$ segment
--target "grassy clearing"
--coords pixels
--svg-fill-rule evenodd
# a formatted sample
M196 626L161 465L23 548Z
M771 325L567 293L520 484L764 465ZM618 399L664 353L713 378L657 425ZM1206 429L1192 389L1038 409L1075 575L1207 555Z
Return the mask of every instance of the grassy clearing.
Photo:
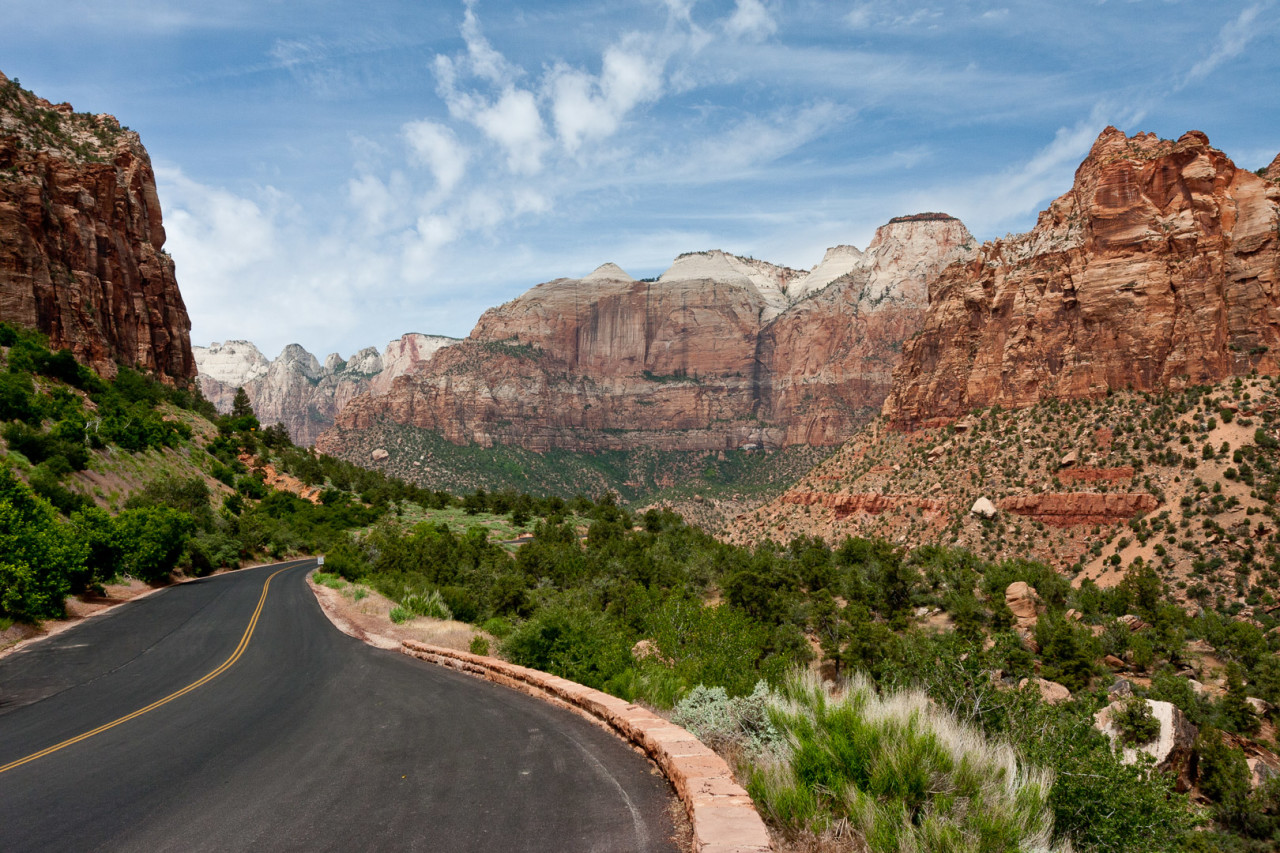
M335 573L328 573L317 571L313 574L313 578L316 583L329 588L340 591L347 587L348 583Z
M422 523L443 524L455 535L464 535L470 528L477 527L484 530L492 541L507 542L532 533L534 526L539 519L533 518L526 525L514 525L510 515L500 515L484 512L469 514L463 508L454 506L441 509L425 508L417 504L402 503L396 515L409 527Z
M1048 802L1053 772L1026 764L1012 746L982 736L914 690L879 693L868 679L858 675L834 695L810 673L789 678L768 700L769 723L784 737L760 752L747 771L749 791L770 820L792 835L825 838L849 834L876 853L986 851L1051 851L1063 849L1051 844L1053 817Z

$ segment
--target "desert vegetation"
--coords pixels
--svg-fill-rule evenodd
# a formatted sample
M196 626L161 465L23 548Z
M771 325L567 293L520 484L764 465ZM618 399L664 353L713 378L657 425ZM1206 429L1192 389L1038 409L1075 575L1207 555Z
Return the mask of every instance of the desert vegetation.
M783 842L797 849L1265 850L1280 830L1280 784L1254 779L1275 738L1275 705L1280 704L1279 623L1262 586L1248 616L1224 595L1189 609L1172 595L1177 584L1154 561L1129 561L1115 585L1071 581L1049 564L938 544L909 548L876 538L845 537L834 544L808 535L744 546L720 541L665 508L634 511L613 496L540 497L513 491L432 492L292 445L281 428L262 428L246 403L218 418L199 399L126 370L112 383L70 367L29 332L9 329L3 378L8 424L18 424L0 475L0 616L12 623L59 616L66 594L123 575L161 581L172 569L197 574L252 559L324 552L328 573L320 581L350 591L373 588L396 603L392 618L452 618L476 626L476 648L665 710L729 757ZM1171 703L1197 730L1194 771L1128 760L1121 748L1152 740L1146 700ZM1230 466L1248 465L1260 494L1271 483L1264 438ZM128 461L148 471L117 493L96 486ZM1095 725L1094 714L1117 706L1123 737L1114 743ZM101 426L113 414L143 437L128 448ZM1255 542L1250 575L1273 571L1274 552ZM1006 596L1024 584L1034 620ZM41 464L60 490L39 491ZM519 547L498 537L527 532ZM1049 696L1042 686L1051 681L1067 695Z

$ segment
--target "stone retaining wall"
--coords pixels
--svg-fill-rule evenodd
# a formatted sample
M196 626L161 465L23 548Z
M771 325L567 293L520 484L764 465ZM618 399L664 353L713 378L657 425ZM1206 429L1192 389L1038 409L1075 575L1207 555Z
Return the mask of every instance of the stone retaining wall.
M773 849L766 829L747 792L735 783L726 762L685 730L643 708L569 680L495 659L405 640L401 651L423 660L485 678L568 709L607 726L648 755L671 781L690 818L695 853L764 853Z

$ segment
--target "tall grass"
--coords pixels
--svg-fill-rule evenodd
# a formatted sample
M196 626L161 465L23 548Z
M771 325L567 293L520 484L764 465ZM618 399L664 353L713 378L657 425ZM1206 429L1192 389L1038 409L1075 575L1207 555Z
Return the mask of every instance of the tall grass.
M906 691L878 694L871 682L859 675L833 696L813 674L791 676L770 701L770 719L785 738L780 748L759 754L749 771L748 789L767 818L785 830L822 837L846 829L875 853L988 853L1020 851L1062 851L1051 843L1052 815L1046 804L1053 779L1052 772L1026 764L1009 744L992 742L928 700L922 692Z
M417 591L406 585L403 593L399 599L400 607L412 614L418 616L424 616L442 620L448 620L453 618L453 613L444 601L438 589L433 589L425 593Z

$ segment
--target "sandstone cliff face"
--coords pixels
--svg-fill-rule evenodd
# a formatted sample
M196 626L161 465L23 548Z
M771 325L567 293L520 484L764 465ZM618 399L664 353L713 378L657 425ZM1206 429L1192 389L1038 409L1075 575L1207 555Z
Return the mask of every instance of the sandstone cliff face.
M1280 182L1280 155L1279 153L1267 168L1264 175L1268 180Z
M177 285L172 259L163 251L165 236L150 160L136 133L123 129L112 116L74 113L68 104L53 105L27 92L0 74L0 319L34 327L49 335L53 347L70 349L78 359L111 377L118 363L140 366L179 381L194 377L196 370L189 339L190 322Z
M442 347L456 339L418 334L408 334L389 343L381 355L373 346L360 350L348 360L333 352L321 364L315 356L296 343L287 346L275 360L268 360L250 341L231 341L192 348L199 371L199 384L204 395L222 412L230 412L236 389L243 386L262 424L284 423L295 443L306 446L314 443L317 436L332 425L338 412L360 393L383 393L396 377L411 371Z
M985 406L1022 407L1043 399L1097 397L1112 389L1151 390L1205 384L1253 370L1274 374L1280 365L1280 186L1236 166L1199 132L1189 132L1174 143L1145 133L1132 137L1108 127L1077 171L1073 188L1043 212L1031 233L985 244L971 262L950 267L931 283L924 329L907 347L883 411L892 424L909 427L943 421Z
M927 282L949 264L972 256L974 240L960 220L935 215L931 218L903 218L880 227L866 252L858 257L854 268L768 325L761 335L760 360L769 381L759 384L762 411L785 431L782 444L830 445L844 440L856 426L868 421L888 393L903 343L919 331L927 301Z
M902 341L920 327L927 277L952 260L968 258L973 239L956 219L932 214L926 219L883 226L866 252L838 246L809 274L715 251L683 255L656 281L641 283L610 263L581 279L561 279L539 285L517 299L484 313L468 340L440 352L410 376L399 379L383 397L359 397L338 416L337 429L316 442L321 449L341 455L348 441L342 432L366 429L383 420L440 433L454 443L515 444L526 448L712 450L805 443L832 445L872 416L884 398Z

